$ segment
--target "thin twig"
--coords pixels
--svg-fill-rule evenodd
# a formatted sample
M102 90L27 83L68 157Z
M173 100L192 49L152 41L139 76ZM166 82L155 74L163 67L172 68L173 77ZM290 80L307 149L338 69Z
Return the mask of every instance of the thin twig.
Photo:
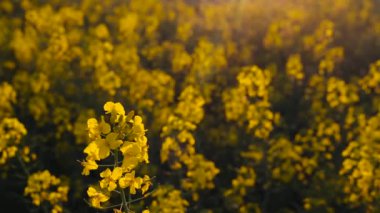
M129 201L128 203L133 203L144 199L152 193L152 192L148 193L147 193L142 197L135 199Z
M25 164L22 160L20 155L18 151L17 154L16 153L18 161L20 164L24 172L28 177L30 174Z

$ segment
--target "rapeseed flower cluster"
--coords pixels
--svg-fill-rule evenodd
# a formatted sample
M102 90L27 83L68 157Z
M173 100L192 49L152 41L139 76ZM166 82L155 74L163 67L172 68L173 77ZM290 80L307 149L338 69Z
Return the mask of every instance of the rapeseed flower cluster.
M90 186L87 191L90 201L91 206L97 208L103 208L102 204L110 199L112 192L118 191L121 195L122 203L120 206L120 210L130 211L130 200L127 204L126 197L126 192L130 196L136 194L138 189L144 195L148 190L152 184L149 176L140 177L136 176L136 167L142 163L149 163L147 137L146 139L144 125L140 116L134 115L133 111L127 114L126 113L123 106L118 102L107 102L104 106L106 117L102 116L100 120L93 118L87 119L88 137L90 142L83 151L87 155L85 160L81 163L83 167L82 175L89 175L92 170L96 170L105 167L99 175L101 179L98 185ZM107 162L107 160L113 158L113 164L109 165L99 165L99 162Z
M173 114L168 119L168 123L163 127L161 135L164 140L161 150L161 160L163 163L168 162L170 166L173 170L181 169L183 165L187 167L186 176L181 182L181 187L186 190L190 191L192 194L192 199L196 201L199 199L198 190L209 189L214 188L213 179L220 171L212 161L205 159L203 155L196 153L196 140L193 135L193 130L194 132L204 116L204 112L203 108L205 101L199 91L194 86L187 86L182 92L179 97L179 102L176 107Z
M268 138L273 128L273 124L279 119L279 115L272 112L271 109L271 105L269 101L269 90L271 79L271 74L269 70L263 70L256 66L243 68L237 77L238 85L237 87L223 93L223 98L225 105L225 111L227 119L231 120L235 120L242 125L247 125L247 131L252 131L254 136L258 138Z
M0 121L0 155L1 153L0 160L0 165L4 164L11 158L15 157L19 149L19 146L23 137L27 134L27 131L22 123L21 123L15 118L4 118L4 119ZM26 150L26 154L30 154ZM28 159L27 156L26 159Z
M175 189L169 185L161 185L163 186L160 186L153 192L152 196L156 198L152 203L151 208L152 212L159 212L168 213L173 212L178 213L185 212L188 206L189 206L189 202L185 200L181 197L181 191Z
M39 206L44 202L48 202L52 207L51 213L59 213L63 212L62 203L67 201L67 197L69 189L68 186L64 185L60 179L51 174L48 170L36 172L30 175L27 182L27 186L25 187L24 194L26 196L30 196L32 200L34 205Z
M378 176L380 169L377 165L379 155L377 154L378 150L378 146L377 142L379 135L380 120L378 114L367 118L364 114L360 114L354 119L358 122L358 126L356 132L352 137L350 143L342 153L343 158L342 167L340 171L340 175L347 175L349 177L344 186L344 192L347 194L346 201L355 205L357 205L361 202L365 202L372 203L378 195L378 190L380 187L380 180Z

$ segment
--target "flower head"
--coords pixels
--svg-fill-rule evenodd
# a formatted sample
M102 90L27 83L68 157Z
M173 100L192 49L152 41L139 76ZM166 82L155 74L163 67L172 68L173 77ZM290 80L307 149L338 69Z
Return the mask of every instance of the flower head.
M88 196L90 197L90 202L93 207L97 208L101 208L100 203L108 201L110 198L109 196L101 191L99 191L94 187L90 186L87 191Z

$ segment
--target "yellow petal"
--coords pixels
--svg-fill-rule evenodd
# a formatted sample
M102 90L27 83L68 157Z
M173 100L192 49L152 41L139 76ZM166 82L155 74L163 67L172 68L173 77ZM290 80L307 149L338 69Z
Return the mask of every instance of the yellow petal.
M122 167L124 171L129 171L136 167L138 163L138 158L132 157L124 157L122 164Z
M138 177L139 178L135 178L134 185L135 188L137 189L141 188L141 185L143 181L142 178Z
M99 148L97 144L95 143L97 142L91 142L84 150L83 152L89 156L87 157L89 157L95 160L100 160L99 157Z
M101 188L106 188L108 184L108 181L104 179L100 181L99 184Z
M146 182L141 188L142 192L142 194L146 194L145 193L149 188L151 184L150 182Z
M124 189L125 188L129 186L129 183L125 177L123 177L119 179L119 186Z
M115 190L117 186L114 182L110 182L108 187L108 191L112 191Z
M103 139L97 139L95 142L99 149L99 157L100 159L104 159L107 158L110 154L110 149L107 144L105 140Z
M91 197L96 196L98 193L96 189L94 187L90 186L87 191L88 196Z
M118 136L118 134L116 133L109 133L111 134L107 135L106 140L108 144L111 149L115 149L119 147L123 142L122 140L116 140Z
M141 116L135 116L134 119L134 124L138 125L141 124L142 124L142 120Z
M119 145L123 144L123 141L122 140L117 140L113 141L110 141L109 144L110 148L113 149L117 149L119 147L121 146Z
M98 127L98 122L95 118L91 118L87 120L87 123L88 129L93 129Z
M111 113L114 107L114 102L106 102L105 106L104 104L104 109L106 113L107 114Z
M110 197L102 193L100 193L99 198L100 202L104 202L108 201Z
M140 148L138 144L133 142L125 142L123 146L120 149L120 150L123 154L125 156L136 156L140 154Z
M89 171L92 170L96 170L98 167L97 163L93 160L88 159L80 164L83 166L84 166L82 173L82 175L87 175L85 176L89 175Z
M130 190L130 194L136 194L136 189L133 187L131 187Z
M115 110L117 114L121 115L125 115L125 111L124 108L121 103L116 103L114 106L114 110Z
M107 122L106 123L102 117L102 120L100 124L99 123L99 128L101 132L101 133L106 134L110 133L111 129L111 127Z
M106 170L100 173L100 177L105 178L106 177L110 177L112 173L110 169L108 167Z
M112 174L111 179L115 181L119 179L122 175L123 169L121 167L117 167L113 170Z
M118 135L118 133L115 133L113 132L111 133L106 136L106 140L108 141L112 141L117 139Z
M95 197L96 198L91 198L90 201L91 201L91 205L96 208L100 208L100 200L99 199Z

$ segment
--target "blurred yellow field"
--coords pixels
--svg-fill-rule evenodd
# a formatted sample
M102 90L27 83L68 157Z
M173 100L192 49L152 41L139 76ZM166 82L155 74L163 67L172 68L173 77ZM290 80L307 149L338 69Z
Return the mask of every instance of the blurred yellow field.
M380 0L272 0L0 0L0 212L128 212L162 212L166 213L199 212L281 213L290 212L380 212Z

